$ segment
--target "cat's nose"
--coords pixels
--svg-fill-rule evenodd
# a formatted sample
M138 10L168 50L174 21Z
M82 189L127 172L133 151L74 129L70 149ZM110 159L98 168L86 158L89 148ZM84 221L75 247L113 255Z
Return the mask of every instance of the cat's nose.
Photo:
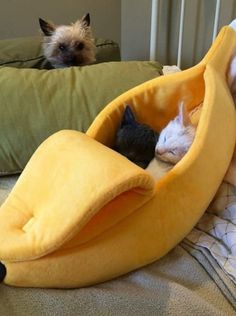
M155 154L159 154L160 155L164 154L166 150L165 149L163 146L157 145L155 148Z

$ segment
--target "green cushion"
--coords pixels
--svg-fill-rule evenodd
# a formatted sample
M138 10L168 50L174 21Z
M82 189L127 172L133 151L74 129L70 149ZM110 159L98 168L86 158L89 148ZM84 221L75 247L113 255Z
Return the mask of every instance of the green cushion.
M23 38L18 38L14 39L0 40L0 66L4 66L22 68L29 68L48 69L52 68L50 64L46 61L43 55L42 51L42 47L41 43L42 39L41 37L27 37ZM120 61L120 52L118 44L111 40L95 39L96 49L96 62Z
M162 66L157 62L111 62L81 67L73 67L62 69L45 70L31 69L22 69L6 67L0 68L0 111L1 115L0 136L0 175L15 173L21 172L28 160L40 143L53 133L62 129L73 129L85 132L98 113L108 103L123 92L133 87L157 76L161 73Z

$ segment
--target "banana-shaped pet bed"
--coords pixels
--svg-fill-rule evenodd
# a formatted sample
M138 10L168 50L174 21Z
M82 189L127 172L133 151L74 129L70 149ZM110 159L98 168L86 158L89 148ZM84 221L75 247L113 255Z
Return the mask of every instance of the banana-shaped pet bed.
M236 47L236 32L230 27L224 27L206 56L197 66L182 72L149 81L123 94L108 105L97 117L85 135L76 131L61 131L48 138L35 152L12 191L0 210L0 254L2 278L6 284L18 286L71 288L86 286L114 278L152 262L167 253L187 235L205 211L220 184L229 165L235 144L236 126L235 108L226 81L226 70ZM132 104L139 121L149 124L158 131L177 114L177 106L180 101L184 101L190 111L203 102L195 140L189 151L179 163L160 180L156 184L149 174L110 148L112 144L126 104Z

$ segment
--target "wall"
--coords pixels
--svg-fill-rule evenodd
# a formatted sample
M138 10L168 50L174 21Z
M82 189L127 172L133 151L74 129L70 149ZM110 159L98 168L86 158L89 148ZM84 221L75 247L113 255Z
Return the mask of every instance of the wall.
M122 59L127 60L149 60L149 48L150 26L151 4L151 0L144 0L140 1L134 0L121 0L121 47Z
M89 11L91 18L91 25L94 31L94 36L105 38L110 38L120 43L121 15L121 9L120 0L101 0L97 1L91 0L42 0L38 1L34 0L2 0L0 15L0 39L37 35L39 34L39 29L38 18L48 19L58 24L67 24L75 21Z

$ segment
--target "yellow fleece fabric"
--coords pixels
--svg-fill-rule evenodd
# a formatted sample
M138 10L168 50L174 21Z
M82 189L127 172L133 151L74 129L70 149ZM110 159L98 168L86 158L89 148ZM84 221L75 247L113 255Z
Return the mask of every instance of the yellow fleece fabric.
M206 56L198 65L185 71L154 79L132 89L121 95L105 107L92 124L86 134L74 131L61 131L48 138L33 155L8 198L0 210L0 259L6 267L7 272L4 283L17 286L70 288L85 286L108 280L143 266L159 258L168 252L188 234L207 208L223 178L231 159L236 139L236 116L233 101L226 83L226 70L231 57L236 47L236 32L229 27L224 27ZM139 121L149 124L158 131L171 119L176 115L178 104L182 99L190 111L203 102L195 140L189 151L181 161L159 181L155 183L151 176L143 170L109 148L113 144L116 131L126 104L131 105Z

